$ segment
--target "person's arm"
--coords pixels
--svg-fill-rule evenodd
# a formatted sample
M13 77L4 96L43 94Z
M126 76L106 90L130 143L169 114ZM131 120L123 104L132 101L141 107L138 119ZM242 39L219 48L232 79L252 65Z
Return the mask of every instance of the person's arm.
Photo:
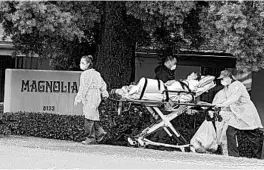
M223 91L221 90L219 91L215 94L215 95L213 99L212 104L215 105L222 103L224 100L223 95Z
M103 98L108 98L109 96L109 94L107 90L107 85L101 76L101 86L100 90Z
M84 72L83 72L80 77L80 84L78 92L75 98L75 102L81 102L83 98L83 95L85 92L84 86L85 82Z
M94 76L89 73L91 72L83 72L80 77L80 84L78 92L75 98L75 102L80 102L84 99L86 94L90 87L92 83L92 76Z
M228 107L235 102L238 101L242 94L242 88L243 84L239 84L235 86L232 86L232 89L229 90L233 93L228 97L228 99L219 104L218 105L218 106L223 107Z

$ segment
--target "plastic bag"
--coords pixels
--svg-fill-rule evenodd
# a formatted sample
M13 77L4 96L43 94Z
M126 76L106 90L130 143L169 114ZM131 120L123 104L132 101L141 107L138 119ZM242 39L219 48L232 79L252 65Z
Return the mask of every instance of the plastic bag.
M192 138L190 142L190 143L194 148L196 152L204 153L207 152L214 152L216 151L218 147L217 140L216 132L212 122L210 121L205 120L201 125L195 134Z

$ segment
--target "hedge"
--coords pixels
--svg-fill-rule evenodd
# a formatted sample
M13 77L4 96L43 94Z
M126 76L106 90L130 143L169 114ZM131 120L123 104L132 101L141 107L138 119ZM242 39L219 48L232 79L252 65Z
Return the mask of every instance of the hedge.
M76 141L79 142L85 139L84 120L84 116L70 115L63 115L43 113L31 113L19 112L17 113L4 113L0 127L0 134L5 135L10 135L8 134L16 135L33 136L37 137ZM145 128L152 124L155 120L144 107L140 106L132 105L129 110L124 112L120 115L117 114L117 108L116 103L110 100L101 103L99 110L101 119L101 124L108 133L108 137L104 144L115 145L128 146L127 137L137 135ZM185 138L189 142L191 138L205 119L205 112L201 112L195 115L182 114L172 121L172 123L176 128ZM240 130L238 136L240 156L252 158L260 158L260 153L253 153L251 148L256 147L261 151L263 136L262 132L258 131L252 133L255 135L254 139L259 144L255 147L249 140L244 132ZM167 143L172 143L175 141L169 138L168 139ZM129 105L125 105L125 111Z

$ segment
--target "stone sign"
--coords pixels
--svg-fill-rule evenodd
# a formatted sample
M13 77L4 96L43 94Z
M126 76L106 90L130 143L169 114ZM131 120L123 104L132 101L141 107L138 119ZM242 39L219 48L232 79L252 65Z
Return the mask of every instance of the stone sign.
M82 104L78 104L78 106L74 107L74 99L78 91L80 74L82 72L76 71L64 71L42 70L13 69L6 69L5 76L5 83L4 106L4 112L41 112L61 114L68 115L82 115Z

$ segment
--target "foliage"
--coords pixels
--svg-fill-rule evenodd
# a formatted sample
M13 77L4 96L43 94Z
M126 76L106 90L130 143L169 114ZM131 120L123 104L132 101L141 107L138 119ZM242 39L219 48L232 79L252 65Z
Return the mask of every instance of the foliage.
M59 66L59 68L64 68L72 64L74 57L82 55L88 51L84 49L91 49L91 47L95 40L95 34L92 30L98 18L97 14L98 10L93 6L91 2L82 3L78 2L50 2L46 1L42 2L32 1L17 1L13 2L5 1L1 3L1 12L0 12L2 23L6 33L6 35L11 36L17 53L20 52L29 56L36 55L52 59L53 65ZM89 15L89 17L82 19L84 13ZM85 48L81 44L85 44ZM93 16L92 13L96 13Z
M23 112L13 113L3 113L3 108L0 104L0 112L1 116L0 123L0 136L17 135L31 136L64 140L80 141L84 140L86 135L84 129L84 116L70 115L63 115L43 113L27 113ZM108 100L101 103L99 110L101 119L101 124L108 134L108 138L104 142L107 144L113 145L128 146L127 137L137 135L144 129L156 121L144 107L134 105L130 106L127 104L123 104L123 111L120 116L117 113L117 103L110 100ZM253 131L239 131L238 136L239 148L240 156L252 158L260 158L263 140L264 138L263 132L259 130ZM175 119L171 121L172 125L184 136L188 143L194 134L198 129L201 124L206 117L204 112L200 112L199 114L195 115L181 114ZM175 140L168 137L165 143L175 144ZM251 134L251 140L255 140L255 145L246 137ZM259 152L255 154L251 148L256 148ZM149 147L148 148L159 149L163 149L165 148L153 147ZM165 150L173 150L172 148L168 148ZM219 149L216 153L220 153ZM150 139L152 139L150 134Z
M100 40L98 44L96 69L100 72L107 83L109 89L114 88L119 88L126 84L128 84L132 81L134 81L135 67L135 47L137 42L144 43L145 36L148 34L141 28L143 23L139 20L131 16L126 15L126 10L125 1L110 1L108 2L104 2L101 9L102 13L102 17L100 25Z
M56 139L67 140L80 141L84 139L85 133L83 128L84 120L83 116L73 116L59 115L43 113L29 113L20 112L16 113L5 113L3 117L3 122L11 129L11 134L16 135L34 136L36 137L51 138Z
M144 21L144 29L150 32L152 40L151 47L161 49L175 48L177 49L182 46L186 44L190 45L192 40L192 36L185 36L185 30L183 26L183 22L188 22L186 19L189 15L191 11L195 9L197 3L192 1L142 1L138 2L128 2L127 5L128 9L127 13L134 16L134 17Z
M78 61L81 56L88 53L95 54L99 57L100 65L96 64L102 74L110 72L102 69L109 65L109 62L101 63L101 61L107 61L105 57L111 58L110 51L99 52L104 48L98 48L106 46L110 42L102 42L105 23L110 22L109 20L104 20L106 2L78 1L5 1L1 3L1 10L0 14L3 25L7 35L11 35L17 53L20 52L29 55L37 54L42 57L51 58L51 63L58 69L65 69L74 70L78 69ZM202 41L198 31L190 31L193 25L198 25L194 23L188 23L187 16L197 16L197 12L193 11L197 4L196 2L182 1L178 2L162 1L144 1L136 2L131 1L127 2L119 2L126 5L126 8L117 7L116 11L124 11L127 15L122 17L122 20L118 21L120 25L114 28L119 35L118 39L114 39L111 41L120 42L124 41L133 44L126 50L135 51L135 44L138 46L151 46L156 48L165 49L174 47L179 48L184 44L197 46L197 41ZM123 63L126 69L121 71L119 78L123 85L129 81L133 81L133 71L135 66L132 61L127 65L123 62L117 62L124 58L124 54L133 55L124 50L115 56L120 59L116 61L119 69ZM131 71L131 78L124 79L121 77L128 77L125 73ZM134 60L134 56L126 56L124 60ZM109 85L114 84L111 82L107 82ZM112 77L108 79L115 81ZM113 33L106 32L108 35ZM111 73L115 75L120 73ZM197 18L192 21L197 21ZM120 51L116 48L115 51Z
M261 157L263 144L264 140L264 135L263 131L262 131L258 129L255 130L239 131L237 135L238 143L239 146L238 149L241 157L256 158L262 159Z
M4 125L9 128L9 132L8 134L17 135L33 136L38 137L58 139L67 140L80 141L84 140L85 135L84 126L84 116L70 115L63 115L43 113L33 113L19 112L17 113L4 113L2 120ZM128 145L127 140L127 136L134 136L140 133L144 129L150 125L155 121L153 117L149 114L146 108L140 106L124 104L123 109L124 112L120 115L117 114L117 103L110 100L102 102L99 109L100 113L102 127L108 132L109 139L105 141L107 144L116 145ZM190 140L195 131L199 126L203 120L203 116L197 117L185 114L179 116L177 119L172 121L172 122L184 136L188 141ZM1 135L5 131L0 131ZM167 142L171 142L168 138Z
M10 129L7 125L3 124L0 124L0 136L7 136L11 134L11 130Z
M0 134L10 135L18 135L31 136L64 140L69 140L79 142L85 139L84 120L84 116L70 115L63 115L43 113L31 113L19 112L17 113L4 113L2 121L4 122L0 126ZM127 137L137 135L144 129L156 121L155 120L144 107L133 105L128 110L129 105L125 104L121 115L117 115L117 103L110 100L102 102L99 109L101 120L101 124L108 134L108 138L105 140L105 144L124 146L128 146ZM205 114L202 112L196 115L182 114L172 121L173 126L181 133L188 143L205 118ZM259 153L253 153L251 147L260 148L257 150L261 151L261 147L263 140L263 132L258 131L251 134L255 135L254 139L258 145L254 145L248 140L247 135L244 131L240 131L238 135L239 149L241 156L259 158ZM169 138L164 142L168 143L175 144L175 140ZM158 147L155 149L164 149ZM173 150L172 148L168 148L168 150Z
M264 67L263 54L263 32L262 28L263 24L263 2L257 1L229 2L231 1L156 1L122 1L126 8L116 8L127 15L122 17L122 21L118 21L121 25L114 28L120 35L115 42L124 41L135 45L128 46L118 53L116 57L120 59L114 60L119 67L125 62L119 62L125 54L131 55L136 43L138 48L148 46L154 48L172 51L179 50L180 48L195 49L203 48L223 51L233 54L237 59L237 68L244 71L249 70L257 71ZM88 54L96 54L100 57L99 61L107 61L103 56L111 58L113 53L109 51L99 52L105 44L101 44L103 38L104 24L111 21L102 19L106 12L104 7L107 2L92 1L2 1L1 5L0 18L7 35L11 35L17 52L21 52L30 55L38 54L38 55L50 58L52 63L57 66L56 69L67 69L74 70L78 69L78 62L81 55ZM124 72L131 72L131 78L134 65L132 61L124 65L128 70L121 70L121 73L112 73L122 80L122 86L128 82L132 78L122 79L129 75ZM96 64L103 75L110 70L102 70L112 63L105 62L102 66ZM125 56L125 59L133 60L134 56ZM108 80L114 80L112 77Z
M264 68L263 52L264 48L263 45L264 41L263 36L264 32L262 28L263 26L263 21L264 3L260 1L245 1L243 2L210 2L210 6L201 13L201 23L202 31L207 40L207 45L215 49L220 49L232 54L237 58L237 67L239 70L246 71L250 70L257 71Z
M194 49L199 49L201 45L204 41L205 39L203 35L202 35L200 23L200 15L205 7L208 7L208 3L203 1L200 1L196 2L196 8L191 9L190 13L188 14L184 20L182 27L183 27L185 39L187 40L188 44L185 48Z

